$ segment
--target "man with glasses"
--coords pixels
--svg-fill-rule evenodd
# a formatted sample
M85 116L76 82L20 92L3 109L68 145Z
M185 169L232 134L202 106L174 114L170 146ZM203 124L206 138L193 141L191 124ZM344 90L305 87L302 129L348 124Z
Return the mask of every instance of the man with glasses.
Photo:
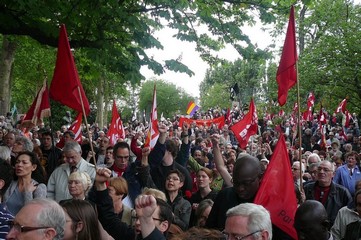
M165 236L173 220L173 214L169 205L162 200L156 199L152 196L148 195L139 195L135 201L136 218L135 227L135 231L132 226L129 226L121 221L118 216L114 213L112 200L108 193L106 182L111 176L111 171L106 168L98 168L97 171L96 180L94 186L96 190L95 195L96 203L98 208L99 220L104 228L115 240L128 239L134 239L137 234L137 239L156 240L165 239Z
M225 227L223 233L226 240L243 240L247 239L262 240L268 240L272 239L272 225L269 213L263 206L251 203L244 203L239 205L228 210L226 214L227 216Z
M298 187L299 186L300 186L301 181L304 182L305 182L302 178L303 175L305 171L305 165L302 163L301 165L300 161L295 161L292 166L291 171L292 169L292 174L295 185L296 183ZM302 165L302 175L300 178L300 168Z
M142 151L143 156L141 161L137 160L132 163L129 161L130 157L130 146L125 142L119 142L114 145L113 150L114 163L110 169L112 170L112 176L115 177L121 176L126 179L129 187L128 192L129 198L125 198L123 201L124 204L133 209L136 197L141 193L141 188L147 187L154 188L155 186L152 179L150 175L150 168L148 162L149 148L143 148Z
M226 188L220 191L216 198L213 206L206 223L206 228L214 228L222 231L224 228L226 220L226 213L229 209L238 205L242 203L253 202L256 194L259 188L262 175L262 170L261 165L258 159L248 154L242 154L237 160L234 166L233 173L233 187Z
M319 165L317 169L317 180L308 184L304 186L304 190L306 198L306 200L315 200L321 202L324 206L328 215L328 218L330 222L330 226L332 226L339 210L343 207L346 206L352 202L352 197L348 190L344 187L331 181L334 175L334 165L330 162L324 159Z
M65 219L65 215L63 209L55 201L48 199L35 199L25 205L19 212L16 216L14 220L8 223L11 229L6 238L8 240L36 240L40 239L49 240L59 240L63 239L64 233Z
M80 145L74 141L70 141L65 144L63 151L65 163L60 166L54 170L49 179L47 186L47 197L55 200L58 202L62 200L72 198L69 192L68 187L68 178L71 173L77 171L82 172L86 172L90 177L93 183L95 176L95 167L81 157L81 153L82 153Z

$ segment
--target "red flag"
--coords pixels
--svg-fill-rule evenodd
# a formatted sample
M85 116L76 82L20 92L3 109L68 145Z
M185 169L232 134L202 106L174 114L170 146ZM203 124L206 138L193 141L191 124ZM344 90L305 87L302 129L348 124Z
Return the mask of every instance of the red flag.
M51 115L50 108L49 97L49 93L46 80L45 79L42 87L39 91L30 108L25 115L22 122L22 125L26 127L31 127L40 125L43 121L44 116L45 117L49 117Z
M242 120L230 127L238 141L239 145L242 149L245 149L248 143L248 141L249 137L255 134L257 134L258 130L258 119L255 105L253 100L252 98L249 107L249 111Z
M327 116L323 109L322 104L321 107L318 120L320 124L326 124L327 122L326 120Z
M346 110L347 100L345 99L344 98L337 108L335 112L338 113L343 112L341 113L345 113Z
M314 92L310 92L307 100L307 106L309 107L313 107L315 102L315 97L313 93Z
M50 87L50 97L54 100L59 102L79 112L83 112L82 109L82 101L83 103L86 115L90 114L90 108L88 100L84 92L82 85L80 81L74 60L71 52L66 30L64 23L60 29L57 57L56 64L52 81ZM81 94L80 96L79 89Z
M350 121L351 120L353 120L353 118L350 112L346 109L345 112L345 122L344 126L347 128L349 127Z
M230 112L230 108L228 108L226 113L225 118L227 124L231 124L232 122L232 116Z
M281 108L278 114L279 117L283 117L285 114L284 110L282 109Z
M278 85L278 101L280 106L282 106L286 103L287 99L288 91L291 88L296 84L297 80L296 66L297 58L296 40L295 31L294 8L292 5L290 12L288 27L285 40L281 58L276 77Z
M308 108L305 112L304 111L302 116L304 121L312 121L313 117L312 111L312 107L308 107Z
M74 132L75 136L74 140L81 144L82 140L82 126L81 128L82 122L82 114L83 113L79 112L76 118L76 119L69 128L68 130Z
M122 121L117 109L116 105L115 100L113 100L112 115L111 123L107 134L108 137L111 145L115 145L116 144L118 139L120 138L125 139L125 132L124 130Z
M295 239L297 239L297 234L293 226L295 213L297 209L297 202L295 192L289 157L283 134L282 133L274 151L271 159L263 178L255 199L254 203L264 206L270 213L272 222L276 226Z
M150 118L149 127L147 135L145 142L145 147L149 147L152 149L153 149L159 137L158 124L157 115L157 111L156 92L156 85L154 85L153 100L152 108Z

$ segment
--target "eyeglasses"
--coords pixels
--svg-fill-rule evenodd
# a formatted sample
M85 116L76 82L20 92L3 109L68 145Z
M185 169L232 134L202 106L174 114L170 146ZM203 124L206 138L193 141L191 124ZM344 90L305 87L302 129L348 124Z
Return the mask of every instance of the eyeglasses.
M174 177L167 177L166 180L168 181L172 180L173 181L180 181L180 178Z
M222 233L225 239L226 240L234 239L237 240L241 240L246 239L246 238L251 236L259 232L263 231L264 230L260 230L256 231L247 235L243 236L237 236L233 234L228 233L224 231Z
M19 224L14 222L15 221L8 221L7 223L10 228L10 229L14 229L15 231L23 233L26 232L42 229L50 228L52 227L45 226L39 227L35 227L23 226Z
M320 166L317 170L317 172L321 172L323 170L325 173L332 172L332 170L327 168L320 168Z
M241 186L241 185L246 187L255 182L259 177L258 175L252 179L239 181L233 178L231 179L233 180L231 180L234 186Z

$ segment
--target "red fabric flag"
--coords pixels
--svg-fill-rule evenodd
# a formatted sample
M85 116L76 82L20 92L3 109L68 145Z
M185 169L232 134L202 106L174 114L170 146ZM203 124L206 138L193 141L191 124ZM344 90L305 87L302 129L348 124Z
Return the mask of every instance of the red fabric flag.
M202 126L202 127L206 126L209 127L213 125L216 125L220 130L225 124L225 120L227 119L223 116L220 117L212 119L204 119L206 120L200 119L190 119L185 117L181 117L180 116L178 125L181 126L183 126L184 121L190 125L195 124L198 126Z
M293 226L295 213L297 209L297 202L289 157L285 141L283 134L282 133L274 151L272 157L264 175L259 189L255 198L254 203L264 206L270 213L272 222L276 226L293 238L297 240L297 234Z
M79 112L76 118L76 119L69 128L68 130L74 132L75 136L74 140L81 144L82 140L82 126L81 128L82 122L82 114L83 113Z
M346 110L347 100L345 99L344 98L337 108L335 112L336 113L341 113L339 112L345 113Z
M313 117L312 111L312 107L308 107L308 108L305 112L304 111L302 116L304 121L312 121Z
M153 149L159 137L158 124L157 115L157 111L156 92L156 85L154 85L153 100L152 108L150 118L149 127L147 135L145 142L145 147L150 147L150 149Z
M52 81L50 87L50 97L54 100L59 102L79 112L83 112L82 107L82 101L83 103L86 115L89 115L90 111L90 108L88 100L85 94L81 83L79 79L78 72L71 52L66 30L65 25L61 25L58 44L58 48L56 64ZM79 94L79 88L81 94Z
M284 110L282 109L281 108L278 114L279 117L283 117L285 114Z
M45 79L42 87L39 91L30 108L25 115L22 122L22 126L29 128L31 127L40 125L43 121L44 116L45 117L49 117L51 114L50 110L49 93L46 80Z
M225 116L225 120L227 124L231 124L232 122L232 116L230 112L230 108L228 108Z
M280 106L282 106L286 103L287 99L288 91L291 88L296 84L297 80L296 66L297 58L296 40L295 31L294 8L292 5L290 12L288 27L285 40L281 58L276 77L278 85L278 101Z
M315 102L315 97L313 93L314 92L310 92L307 100L307 106L309 107L313 107Z
M113 100L112 115L111 123L107 134L108 137L111 145L115 145L116 144L118 139L120 138L125 139L125 132L124 130L122 121L117 109L116 105L115 100Z
M348 128L351 120L353 120L353 118L350 112L346 109L345 112L345 122L344 126L347 128Z
M255 105L253 100L252 98L249 107L249 111L242 120L230 127L230 128L233 132L235 136L238 141L239 145L242 149L245 149L248 143L248 141L249 137L255 134L257 134L258 130L258 118Z

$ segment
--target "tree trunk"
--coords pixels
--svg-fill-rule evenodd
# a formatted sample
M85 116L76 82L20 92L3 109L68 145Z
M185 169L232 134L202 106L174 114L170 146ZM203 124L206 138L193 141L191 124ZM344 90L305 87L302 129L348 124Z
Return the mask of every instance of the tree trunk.
M9 39L5 35L3 39L2 48L0 54L0 113L1 115L7 113L10 109L10 100L11 84L10 86L11 80L11 76L12 66L14 61L14 57L16 48L16 43L14 42L9 41Z
M299 55L301 55L303 53L305 45L305 29L304 24L305 14L307 10L307 6L304 4L300 12L299 23Z

